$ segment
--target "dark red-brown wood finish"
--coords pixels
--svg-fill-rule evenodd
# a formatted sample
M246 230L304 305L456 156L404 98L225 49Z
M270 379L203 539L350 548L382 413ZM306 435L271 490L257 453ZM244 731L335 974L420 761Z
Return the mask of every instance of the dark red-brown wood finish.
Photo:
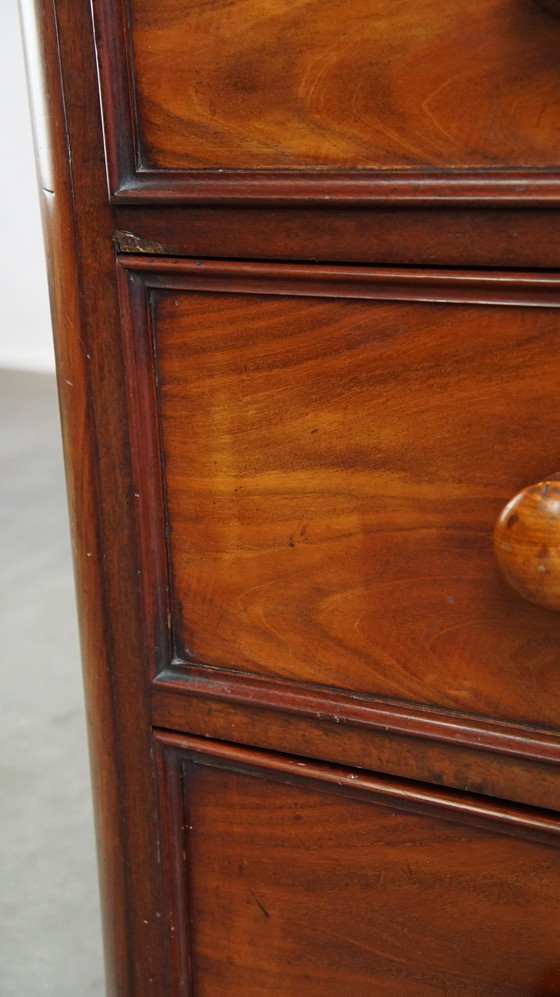
M159 732L157 739L162 771L162 820L167 860L165 872L171 906L172 950L178 994L280 994L293 997L302 991L320 997L343 992L366 997L373 993L423 995L445 993L494 994L553 994L560 983L559 966L550 962L556 950L557 902L560 872L557 859L558 818L539 811L528 813L478 798L439 792L418 783L396 782L327 765ZM487 946L488 931L493 931L494 946Z
M559 112L551 93L555 83L560 24L534 2L469 0L443 8L436 1L399 8L384 0L372 6L368 0L340 0L327 6L316 0L300 5L272 2L160 0L158 4L134 0L96 0L95 9L111 189L117 198L145 201L246 201L356 204L381 203L558 204L560 188L554 168Z
M223 206L132 207L118 203L115 207L116 243L122 253L133 253L193 257L258 259L354 263L523 268L554 268L560 266L560 228L556 215L548 209L501 210L464 207L444 209L440 208L364 207L357 209L314 207L241 207L229 203Z
M534 550L540 606L525 600L504 582L491 550L495 523L508 547L507 502L560 469L556 401L560 380L559 21L548 5L525 0L438 4L253 0L106 0L75 0L22 0L46 238L90 730L110 997L337 997L455 994L467 997L550 997L560 992L559 832L560 828L560 617L542 605L554 598L553 558L538 543ZM503 552L526 578L525 534Z
M22 3L22 20L27 52L47 252L68 485L94 779L106 945L108 995L164 994L167 987L166 968L162 959L162 920L154 915L162 908L150 725L145 681L137 662L145 656L142 612L137 590L138 571L133 496L123 382L111 208L107 201L100 113L96 100L96 73L89 7L84 3Z

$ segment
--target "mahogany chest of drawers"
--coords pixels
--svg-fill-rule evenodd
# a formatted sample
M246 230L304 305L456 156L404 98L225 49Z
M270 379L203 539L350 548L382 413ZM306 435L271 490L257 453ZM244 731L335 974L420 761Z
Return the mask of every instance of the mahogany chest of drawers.
M560 311L560 21L554 5L524 0L401 0L92 0L23 0L22 10L35 115L88 701L110 997L422 997L542 997L560 994L560 619L558 615Z

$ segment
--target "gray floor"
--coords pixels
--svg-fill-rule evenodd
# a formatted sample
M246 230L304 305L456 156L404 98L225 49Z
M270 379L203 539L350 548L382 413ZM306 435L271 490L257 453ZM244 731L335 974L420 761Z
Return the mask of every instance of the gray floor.
M1 640L0 807L0 996L5 997L98 997L104 994L94 845L81 679L54 377L46 375L0 371L0 636Z

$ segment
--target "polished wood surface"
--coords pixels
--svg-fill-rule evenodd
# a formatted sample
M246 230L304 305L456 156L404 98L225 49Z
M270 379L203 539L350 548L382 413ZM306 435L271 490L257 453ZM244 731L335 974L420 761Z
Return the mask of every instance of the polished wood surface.
M560 610L560 482L556 476L524 489L510 501L500 514L494 532L494 549L500 570L507 583L524 598L540 607L556 611Z
M560 266L560 226L549 210L526 209L438 208L370 207L333 210L324 206L275 208L229 206L186 207L145 207L119 205L115 213L116 239L119 250L123 253L211 258L289 260L317 263L339 262L360 264L372 263L503 268L555 268ZM540 237L544 228L547 239Z
M492 533L497 514L515 485L556 460L557 434L547 415L555 397L557 372L552 358L560 320L558 284L554 277L505 279L463 275L430 277L431 292L459 299L463 304L422 303L424 276L403 272L388 274L323 269L174 263L165 271L164 264L138 261L125 270L135 302L128 335L129 395L136 400L139 512L149 526L145 546L150 553L166 541L141 497L152 494L155 454L146 454L146 436L161 439L171 581L170 610L162 603L161 616L172 615L174 659L540 725L557 727L560 701L559 619L519 601L500 579L492 554ZM535 305L541 293L554 307L504 307L478 304L487 279L487 297L522 294ZM150 427L146 409L157 378L157 407ZM153 336L155 367L146 377ZM166 589L167 571L162 562L160 589ZM141 291L141 275L157 286ZM403 301L375 300L393 295ZM151 314L151 333L143 321Z
M166 989L161 920L154 914L161 909L161 883L157 865L158 835L147 690L142 667L145 643L141 605L135 586L138 575L137 539L131 509L130 457L124 400L121 389L124 377L119 328L112 213L108 203L100 110L93 98L97 83L88 4L62 0L21 0L21 13L28 63L54 334L87 707L103 912L107 997L162 997Z
M402 710L402 728L396 731L381 703L377 723L368 723L368 704L357 702L356 706L364 706L364 723L354 722L341 714L340 704L332 702L330 707L320 698L307 703L302 695L295 709L296 696L292 695L291 710L281 695L256 702L230 682L225 689L223 682L204 682L208 687L205 695L190 671L181 681L158 680L152 692L152 713L154 724L168 729L276 751L286 751L307 759L321 758L337 764L354 766L361 771L383 772L394 776L543 808L560 809L560 789L558 777L558 743L548 745L552 757L544 758L548 748L541 744L540 757L534 741L535 731L519 729L517 744L535 751L534 756L497 749L500 731L504 734L501 749L507 747L512 730L504 725L490 732L494 744L488 747L485 728L471 729L469 744L459 718L447 716L449 733L456 736L447 740L427 736L428 724L420 731L415 729L408 710Z
M167 794L164 805L166 863L171 910L169 924L184 942L175 946L177 993L219 997L226 991L234 997L294 997L302 992L321 997L342 993L348 997L457 994L473 997L553 995L560 985L559 910L558 822L544 818L541 832L538 813L498 807L491 813L469 812L469 800L425 795L421 786L359 777L353 772L162 734ZM532 841L550 827L549 846ZM183 792L183 808L177 811L177 794Z
M128 0L141 164L166 169L210 167L242 169L304 167L346 169L503 166L546 167L555 162L560 121L558 49L560 26L532 3L512 3L508 0L465 0L444 5L438 2L394 4L386 0L338 0L334 3L309 0L296 4L280 0L218 0L210 5L204 0Z
M521 599L504 582L492 557L492 529L503 503L559 466L556 426L559 305L558 258L558 19L532 0L455 3L284 3L92 0L59 0L22 0L36 122L90 723L110 997L288 996L300 990L324 997L444 993L499 997L558 995L559 617ZM253 858L251 896L238 867Z
M559 197L555 165L560 118L557 20L531 0L478 0L395 4L387 0L339 0L335 2L263 0L126 0L122 8L108 0L96 0L94 5L99 43L99 60L113 191L120 196L216 198L337 200L379 198L507 198L514 201Z

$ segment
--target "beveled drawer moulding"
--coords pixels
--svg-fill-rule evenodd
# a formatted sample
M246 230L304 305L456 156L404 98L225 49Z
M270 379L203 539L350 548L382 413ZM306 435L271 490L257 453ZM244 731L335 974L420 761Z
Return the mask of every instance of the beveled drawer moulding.
M560 202L560 177L556 165L560 116L558 52L560 22L532 1L479 0L441 5L407 4L404 8L387 0L339 0L333 4L310 0L303 4L217 0L211 5L183 0L93 0L111 191L118 200L358 204L375 203L539 204Z
M519 477L531 479L536 464L554 465L558 438L543 405L544 369L549 373L560 324L560 282L555 275L451 273L123 258L119 266L135 487L143 567L148 674L169 680L199 676L206 692L232 689L253 675L263 703L274 680L279 683L279 702L289 702L288 682L315 688L315 696L350 693L387 701L387 723L395 703L468 715L451 736L469 740L469 715L555 730L559 618L522 602L501 580L491 552L494 522ZM527 693L525 642L530 641L541 678L539 687ZM510 741L500 727L495 738L483 737L484 744L522 751L523 735ZM539 437L539 449L514 426L528 419ZM428 564L421 600L415 590ZM208 451L197 444L200 439L215 440ZM321 366L321 376L313 383L309 374ZM430 721L417 721L429 737ZM473 395L474 370L480 386ZM263 423L264 410L275 416Z
M324 765L156 731L155 744L160 768L162 822L167 860L165 871L172 992L180 997L233 987L235 993L249 993L263 979L274 993L295 995L299 988L332 994L347 990L357 997L370 997L372 989L396 995L414 988L419 963L431 993L460 983L468 992L493 997L507 973L511 993L527 993L535 977L551 984L559 978L551 964L555 951L555 893L558 889L558 816L506 806ZM485 944L488 922L502 925L499 953ZM251 938L249 954L230 947L230 937ZM521 960L516 939L532 940ZM520 866L528 872L524 887L516 877ZM271 829L282 827L280 843ZM413 913L428 906L421 920Z
M560 162L560 19L535 0L300 0L21 0L33 99L75 560L103 898L108 997L436 997L551 997L560 993L560 917L557 850L560 804L560 613L550 611L553 534L540 527L528 567L524 560L525 521L501 512L513 496L531 495L547 516L559 473L558 392L560 381ZM537 606L526 600L528 569L539 571Z

